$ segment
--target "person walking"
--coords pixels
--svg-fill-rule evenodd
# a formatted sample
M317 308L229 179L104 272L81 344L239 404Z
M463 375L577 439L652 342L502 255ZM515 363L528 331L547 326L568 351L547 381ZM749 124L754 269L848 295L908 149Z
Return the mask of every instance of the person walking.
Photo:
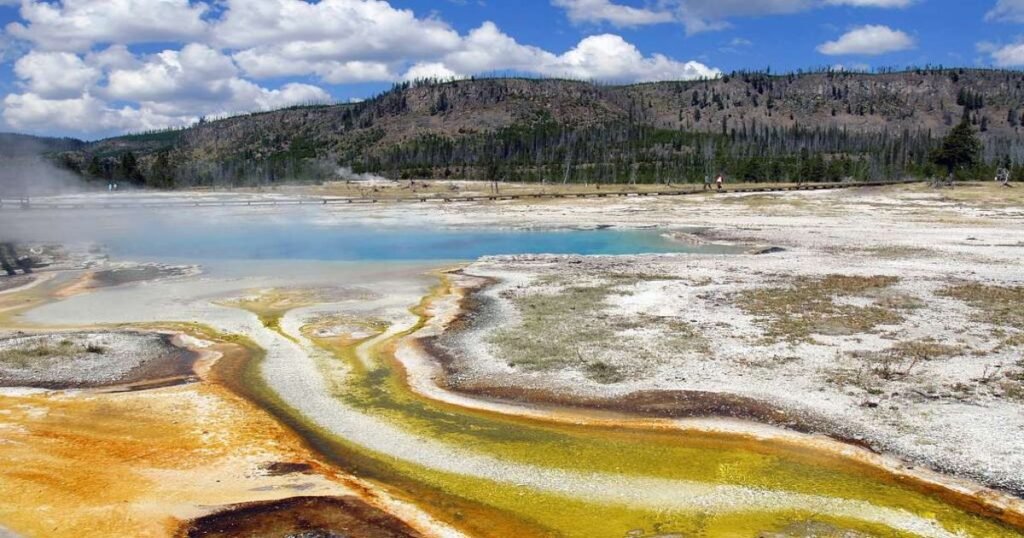
M712 190L712 179L710 174L706 174L704 180L704 191L708 191Z
M724 179L722 174L719 174L716 180L717 190L722 192L723 188Z

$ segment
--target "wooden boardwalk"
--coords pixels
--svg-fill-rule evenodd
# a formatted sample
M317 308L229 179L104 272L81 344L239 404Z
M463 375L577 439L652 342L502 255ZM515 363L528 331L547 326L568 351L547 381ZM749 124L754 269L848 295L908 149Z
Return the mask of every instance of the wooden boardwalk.
M99 201L70 200L66 201L19 199L0 199L0 210L70 210L93 209L149 209L198 207L256 207L301 206L394 203L424 203L433 202L446 203L543 199L683 196L718 193L719 191L709 192L700 187L637 192L595 190L575 193L532 193L500 195L451 195L435 194L415 196L387 197L304 197L269 199L240 199L150 200L138 200L128 196L122 201L107 200ZM794 185L771 185L748 187L725 188L721 193L772 193L794 191L826 190L910 184L920 181L817 183L809 183Z

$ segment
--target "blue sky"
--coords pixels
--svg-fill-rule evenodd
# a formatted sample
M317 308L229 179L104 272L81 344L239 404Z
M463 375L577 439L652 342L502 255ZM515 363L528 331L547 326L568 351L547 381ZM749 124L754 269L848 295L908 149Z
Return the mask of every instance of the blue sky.
M679 59L696 59L723 70L762 69L767 66L783 71L845 63L881 66L931 63L962 66L991 65L991 60L975 50L978 41L1013 42L1019 34L1024 34L1024 25L988 22L984 17L996 4L986 0L920 0L903 9L885 9L843 6L832 6L788 14L728 18L728 28L688 35L683 24L664 24L622 28L608 23L572 23L561 9L544 0L517 2L503 1L467 2L404 0L391 4L427 13L434 11L461 31L468 31L485 20L497 21L504 30L523 42L557 51L568 50L586 35L609 32L621 35L646 53L660 52ZM815 51L818 45L836 38L851 28L865 25L883 25L902 30L916 38L917 46L912 50L876 56L862 55L828 56ZM635 6L656 5L656 2L622 1L615 3ZM748 41L750 45L734 46L733 40Z
M1021 67L1024 63L1024 0L319 0L0 0L0 130L94 138L117 133L187 125L200 118L310 102L343 101L368 97L398 81L422 77L452 77L515 72L622 83L706 77L733 70L770 68L777 72L829 66L858 69L920 65Z

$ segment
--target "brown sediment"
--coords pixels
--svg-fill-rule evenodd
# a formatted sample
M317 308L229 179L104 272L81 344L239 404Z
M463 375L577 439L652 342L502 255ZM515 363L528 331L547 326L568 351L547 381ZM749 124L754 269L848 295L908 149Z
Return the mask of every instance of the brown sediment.
M291 474L305 474L314 472L313 466L305 462L271 462L261 466L261 470L271 476L281 476Z
M165 386L199 380L194 369L195 362L200 358L200 354L176 343L173 335L164 334L163 339L174 348L158 360L148 362L128 373L126 377L120 384L135 390L154 384Z
M124 383L104 387L109 393L133 392L159 389L184 384L193 383L199 381L198 376L190 375L141 380L140 382Z
M188 275L194 268L183 266L167 266L152 264L144 264L142 265L87 271L73 282L56 292L55 296L59 298L66 298L98 289L154 280L171 277Z
M628 423L630 417L657 419L735 419L782 427L799 433L820 434L862 452L858 454L840 451L835 447L808 439L804 442L789 438L783 443L793 449L824 452L862 467L867 472L913 488L976 514L996 520L1018 529L1024 529L1024 492L997 490L935 470L923 466L919 469L879 453L865 441L837 435L827 421L807 413L797 413L753 398L723 393L678 390L666 391L651 390L635 392L610 398L590 397L555 392L550 390L473 382L473 384L449 382L458 372L456 360L439 342L439 336L420 336L412 341L439 365L444 375L433 381L442 389L499 403L522 404L534 409L559 414L563 411L583 410L615 413ZM484 289L497 283L496 279L471 275L476 281L473 285L452 286L447 276L465 274L459 269L444 273L444 291L458 295L457 311L450 316L444 326L445 331L467 330L484 302L478 296ZM741 429L718 433L739 438L758 438L763 433L746 433Z
M448 382L459 371L453 367L454 360L446 349L438 344L438 336L416 338L414 344L421 346L424 352L442 366L446 376L435 381L442 388L465 395L507 403L588 411L606 411L626 416L664 419L717 418L743 420L787 428L800 433L811 434L821 433L831 438L876 453L880 453L871 444L863 440L828 432L828 423L825 419L812 416L808 413L795 413L787 409L754 398L725 393L689 390L646 390L633 392L611 398L592 397L563 393L547 389L484 384L479 382L454 384Z
M89 291L95 287L95 278L96 272L92 271L87 271L72 282L53 293L56 298L65 299Z
M132 283L148 281L171 277L185 276L191 273L194 268L187 266L174 266L154 264L144 264L135 266L106 269L95 272L92 279L93 286L97 288L118 286Z
M181 538L205 537L216 538L247 536L307 536L312 537L349 536L365 538L418 538L422 535L399 519L368 504L353 496L336 497L296 497L275 501L250 503L231 507L224 511L198 518L184 525L174 536Z
M797 414L778 406L745 396L704 391L672 390L651 390L637 391L610 398L590 397L544 389L501 385L489 385L480 383L456 385L449 383L449 378L458 371L452 367L453 359L446 349L437 343L438 336L417 338L412 344L420 346L424 353L444 368L445 376L435 382L443 389L472 397L503 403L515 403L543 409L609 412L626 419L633 417L656 419L729 419L754 422L781 427L803 434L817 434L826 429L827 421L805 413ZM878 454L878 450L864 440L826 433L829 438Z
M436 360L445 370L446 378L438 381L443 388L471 396L517 403L552 405L560 407L610 411L653 418L707 418L711 417L750 420L776 425L783 425L807 432L813 429L798 422L781 408L749 397L702 391L674 390L652 390L638 391L610 398L602 398L560 393L546 389L486 384L477 382L453 384L448 382L448 377L459 372L453 365L454 360L444 347L438 345L436 336L418 338L417 342L427 354Z

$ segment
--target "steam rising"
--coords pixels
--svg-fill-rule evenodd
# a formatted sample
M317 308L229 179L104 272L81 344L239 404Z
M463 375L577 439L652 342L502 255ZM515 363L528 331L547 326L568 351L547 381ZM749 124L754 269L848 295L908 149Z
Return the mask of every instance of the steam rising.
M350 181L355 181L375 183L392 183L393 181L387 178L375 174L365 173L357 174L349 167L339 167L336 172L336 174L340 179Z
M0 194L0 198L7 200L52 195L78 193L86 189L82 179L71 172L55 166L44 157L44 153L55 149L34 138L9 135L0 135Z

